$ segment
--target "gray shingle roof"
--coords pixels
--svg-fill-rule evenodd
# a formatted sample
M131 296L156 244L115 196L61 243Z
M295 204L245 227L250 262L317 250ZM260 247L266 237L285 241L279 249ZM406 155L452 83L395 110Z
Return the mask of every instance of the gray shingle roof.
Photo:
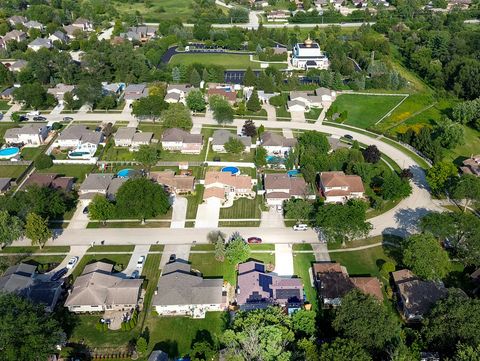
M115 175L111 173L90 173L81 185L79 190L82 192L94 192L99 191L106 192L107 189Z
M224 129L218 129L220 130L216 130L213 134L212 145L224 145L232 137L240 140L245 146L246 147L250 147L252 143L251 138L252 137L240 136L229 131Z

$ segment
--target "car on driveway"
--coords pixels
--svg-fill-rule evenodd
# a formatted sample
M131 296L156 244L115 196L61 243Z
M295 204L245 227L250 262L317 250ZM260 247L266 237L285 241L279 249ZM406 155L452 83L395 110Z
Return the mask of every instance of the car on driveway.
M74 119L71 117L63 117L63 121L71 121Z
M66 268L62 268L53 275L50 280L53 281L57 281L63 277L68 271L68 269Z
M82 210L83 214L88 214L89 210L87 205L83 210L83 212Z
M349 134L345 134L344 137L345 138L351 140L353 140L353 136Z
M249 237L247 240L248 243L251 244L257 244L262 243L262 239L258 237Z
M129 278L132 279L137 279L139 276L140 275L139 270L134 270L136 271L133 271Z
M138 259L137 264L137 268L143 268L145 260L145 256L142 256Z
M75 256L71 258L70 259L67 264L66 268L68 269L72 269L76 264L78 262L78 258L79 257Z
M46 119L45 117L41 116L37 116L33 117L33 120L36 121L45 121Z
M176 261L176 256L175 254L171 254L169 258L169 261L167 262L171 263Z
M28 121L29 119L27 116L23 115L22 114L19 118L19 121Z
M309 227L305 224L297 224L293 226L293 230L296 231L306 231L308 228Z

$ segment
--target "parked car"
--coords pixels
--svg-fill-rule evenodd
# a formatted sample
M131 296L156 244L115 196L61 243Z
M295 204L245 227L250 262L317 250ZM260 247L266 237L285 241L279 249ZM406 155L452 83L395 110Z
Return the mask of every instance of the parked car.
M345 134L344 137L345 138L351 140L353 140L353 136L349 134Z
M27 116L23 115L22 114L19 118L19 121L28 121L29 119Z
M41 116L37 116L33 117L33 120L36 121L45 121L46 119L45 117Z
M138 278L140 274L138 270L134 270L136 271L133 271L130 277L128 278L133 279L134 279Z
M79 257L75 256L71 258L70 259L67 264L66 268L68 269L72 269L76 264L78 260L78 258Z
M143 268L143 267L145 260L145 256L141 256L137 262L137 268Z
M171 254L169 258L169 262L168 260L169 263L177 261L176 260L176 256L175 254Z
M83 210L83 214L88 214L89 210L87 205Z
M4 115L1 111L0 114L0 120L3 119Z
M262 243L262 239L258 237L249 237L247 240L248 243L253 244L257 244Z
M74 119L71 117L63 117L63 121L71 121Z
M38 116L40 115L40 112L38 111L32 111L30 112L29 112L25 115L29 116L33 116L31 117Z
M68 269L66 268L62 268L53 275L50 280L53 281L57 281L63 277L68 271Z
M308 228L309 227L305 224L297 224L293 226L293 230L296 231L306 231Z

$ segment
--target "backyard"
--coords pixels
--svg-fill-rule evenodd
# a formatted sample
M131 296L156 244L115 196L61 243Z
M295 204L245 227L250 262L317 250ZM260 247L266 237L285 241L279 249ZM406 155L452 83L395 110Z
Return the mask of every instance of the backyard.
M8 164L10 165L4 165L0 166L0 178L11 178L15 179L21 176L28 166L24 165L12 165Z
M87 174L91 172L95 167L91 165L72 165L56 164L51 167L46 169L38 170L37 168L36 172L41 173L56 173L63 176L73 177L76 179L76 183L81 183L85 178Z

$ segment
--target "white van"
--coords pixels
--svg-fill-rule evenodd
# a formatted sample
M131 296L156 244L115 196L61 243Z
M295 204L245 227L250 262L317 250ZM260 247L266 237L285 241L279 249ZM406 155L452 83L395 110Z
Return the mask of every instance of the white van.
M40 112L38 111L33 111L29 112L25 115L30 116L39 116L40 114Z
M309 227L305 224L297 224L293 226L293 230L296 231L306 231L308 228Z

